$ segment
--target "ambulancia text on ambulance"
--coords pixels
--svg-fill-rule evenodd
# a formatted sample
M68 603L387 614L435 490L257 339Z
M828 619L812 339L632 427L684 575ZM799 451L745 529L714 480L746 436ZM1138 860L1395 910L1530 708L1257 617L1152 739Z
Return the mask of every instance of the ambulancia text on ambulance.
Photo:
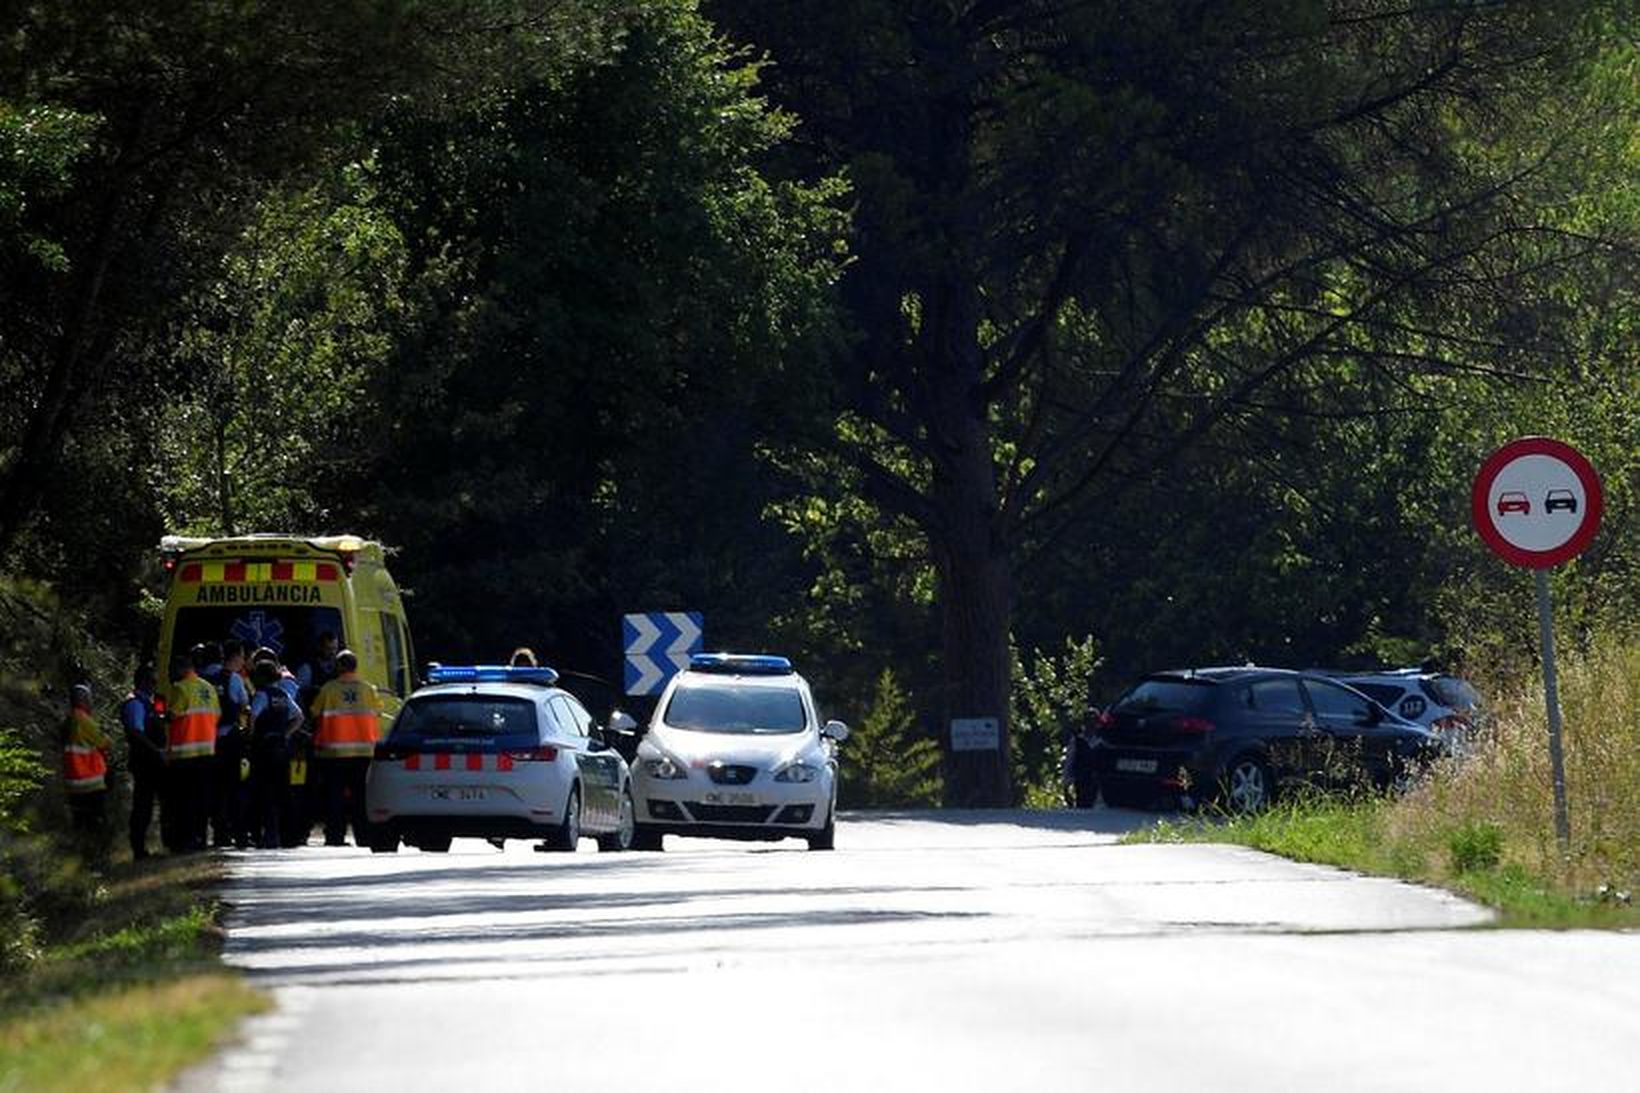
M174 652L185 654L197 644L238 640L249 653L262 646L272 649L293 672L318 664L337 648L350 648L358 658L358 677L376 685L382 697L384 730L414 686L414 655L400 591L388 572L382 545L353 535L305 537L270 534L255 534L226 538L164 537L159 548L170 580L157 653L162 672Z

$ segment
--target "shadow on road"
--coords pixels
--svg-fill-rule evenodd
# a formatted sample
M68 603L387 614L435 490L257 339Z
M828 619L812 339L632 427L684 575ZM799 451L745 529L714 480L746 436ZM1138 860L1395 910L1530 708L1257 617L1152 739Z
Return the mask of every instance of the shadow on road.
M915 824L960 827L1009 827L1033 830L1111 835L1123 835L1155 825L1157 817L1154 813L1100 806L1092 809L1035 810L1015 809L970 809L842 812L839 817L844 824L851 820L894 826Z
M827 927L980 918L984 912L875 910L862 907L781 912L604 919L586 923L568 922L503 925L492 923L455 927L430 924L410 935L394 936L372 929L333 931L303 937L241 938L233 946L238 953L250 955L268 951L293 952L357 949L381 951L389 948L471 944L488 945L500 941L514 942L599 939L734 930ZM453 957L446 952L427 959L441 962L513 959L512 954L494 955L479 949ZM599 954L578 951L571 955L584 960L590 955L621 956L621 951ZM285 974L298 969L282 963L277 970ZM335 968L342 965L326 961L314 967Z
M481 891L469 885L462 892L430 896L412 890L415 877L354 878L356 893L337 900L324 884L284 884L281 893L270 895L261 881L254 901L234 906L229 927L234 930L318 921L349 922L413 917L431 923L441 916L583 912L589 917L595 912L656 907L685 907L694 902L744 898L845 898L934 893L958 893L973 890L958 886L784 887L644 891L544 892L537 887L519 890L536 879L513 872L507 891ZM312 941L284 939L264 945L255 938L236 938L235 949L273 948L358 943L332 941L343 934L315 933ZM418 931L417 938L436 939L437 930ZM568 932L586 935L591 927L575 926ZM501 928L509 938L515 935L510 928L491 927L491 937ZM391 938L378 929L371 936L383 941Z

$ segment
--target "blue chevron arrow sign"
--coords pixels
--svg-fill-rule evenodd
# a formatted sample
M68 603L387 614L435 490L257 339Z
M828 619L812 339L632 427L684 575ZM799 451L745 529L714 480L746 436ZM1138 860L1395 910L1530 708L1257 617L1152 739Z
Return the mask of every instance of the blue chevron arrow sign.
M651 612L623 615L623 636L625 693L629 695L658 695L671 677L688 665L691 656L703 650L703 615L698 612Z

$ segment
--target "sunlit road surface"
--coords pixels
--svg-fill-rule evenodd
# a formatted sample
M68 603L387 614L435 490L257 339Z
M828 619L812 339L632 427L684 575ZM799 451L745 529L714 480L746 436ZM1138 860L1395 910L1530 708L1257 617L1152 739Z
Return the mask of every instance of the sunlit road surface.
M1440 892L1223 847L1115 845L1122 832L1153 818L1101 809L1082 814L985 813L856 817L840 825L836 853L809 853L802 843L755 844L669 839L666 853L547 854L462 840L446 855L323 849L237 855L230 887L228 958L274 994L276 1012L247 1022L239 1044L183 1080L183 1089L1022 1090L1630 1089L1640 1087L1640 936L1485 930L1486 912Z

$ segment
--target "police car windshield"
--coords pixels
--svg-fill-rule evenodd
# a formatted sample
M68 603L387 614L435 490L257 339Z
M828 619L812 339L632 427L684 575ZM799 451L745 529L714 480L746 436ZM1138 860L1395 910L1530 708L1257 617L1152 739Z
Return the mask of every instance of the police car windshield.
M534 737L538 731L534 703L522 698L495 696L457 695L441 696L435 695L413 699L396 718L391 736L394 740L441 738L515 736Z
M678 686L670 700L662 720L670 727L706 732L742 734L775 734L800 732L806 727L806 720L802 700L796 687L738 686L731 683L718 682Z

